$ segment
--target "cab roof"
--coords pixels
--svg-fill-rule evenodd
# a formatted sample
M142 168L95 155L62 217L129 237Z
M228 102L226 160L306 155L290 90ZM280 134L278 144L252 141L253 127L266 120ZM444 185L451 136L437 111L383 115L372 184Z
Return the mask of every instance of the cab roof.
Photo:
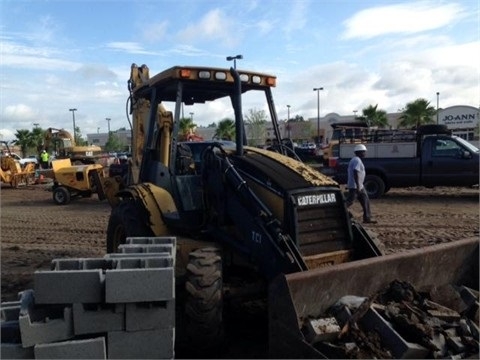
M231 95L234 90L234 79L229 69L221 68L190 66L174 66L157 74L149 79L140 86L133 90L136 97L150 98L153 91L157 91L157 97L162 101L175 101L177 96L178 83L182 81L183 87L183 100L186 104L201 103L225 97ZM242 70L237 70L242 80L242 92L253 90L260 90L276 86L276 77L268 74Z

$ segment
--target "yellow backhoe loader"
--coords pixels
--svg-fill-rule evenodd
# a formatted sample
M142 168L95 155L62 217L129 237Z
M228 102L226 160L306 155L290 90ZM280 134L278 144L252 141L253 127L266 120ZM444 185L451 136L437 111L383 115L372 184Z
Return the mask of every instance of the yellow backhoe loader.
M75 164L92 164L96 163L103 153L101 147L94 145L81 146L76 144L74 137L67 131L63 129L49 128L45 131L43 144L39 147L38 151L46 150L50 153L54 152L57 159L70 159Z
M277 152L246 146L242 102L248 99L257 104L264 98L273 134L278 144L282 144L272 93L276 83L276 76L252 71L206 67L174 66L150 78L148 66L132 64L129 83L130 108L133 119L133 150L127 186L116 193L117 204L112 208L107 231L107 252L113 252L129 237L177 236L176 299L179 316L176 323L176 353L190 357L213 356L213 350L221 348L225 333L227 314L233 302L243 299L266 300L265 317L268 313L269 353L277 357L326 357L308 341L302 329L307 319L318 316L341 296L354 293L364 296L397 278L425 288L452 282L459 284L465 281L465 273L472 276L469 286L478 288L478 238L439 249L422 249L412 254L383 256L379 242L352 217L346 207L342 191L337 183L299 160L288 146L278 145ZM206 114L213 109L231 109L235 122L235 141L179 142L179 124L184 112Z

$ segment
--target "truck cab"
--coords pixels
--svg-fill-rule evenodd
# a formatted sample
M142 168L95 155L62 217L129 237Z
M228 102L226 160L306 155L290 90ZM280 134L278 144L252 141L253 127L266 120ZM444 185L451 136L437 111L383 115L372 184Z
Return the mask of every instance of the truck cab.
M421 162L422 170L422 185L427 187L432 186L470 186L478 184L479 178L479 149L463 139L456 136L445 136L439 135L425 138L422 148Z

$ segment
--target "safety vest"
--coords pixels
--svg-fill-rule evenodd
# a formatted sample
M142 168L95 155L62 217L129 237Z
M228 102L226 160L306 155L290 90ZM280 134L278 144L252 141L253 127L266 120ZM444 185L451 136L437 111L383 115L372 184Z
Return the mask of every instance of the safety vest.
M46 152L42 153L41 154L41 158L42 162L47 162L49 158L49 154Z

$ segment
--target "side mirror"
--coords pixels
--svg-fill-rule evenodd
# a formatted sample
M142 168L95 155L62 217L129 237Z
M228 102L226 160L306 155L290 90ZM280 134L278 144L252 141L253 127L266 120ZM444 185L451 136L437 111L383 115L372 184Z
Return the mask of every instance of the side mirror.
M462 158L466 159L470 159L472 156L472 154L468 151L463 151L462 156Z

